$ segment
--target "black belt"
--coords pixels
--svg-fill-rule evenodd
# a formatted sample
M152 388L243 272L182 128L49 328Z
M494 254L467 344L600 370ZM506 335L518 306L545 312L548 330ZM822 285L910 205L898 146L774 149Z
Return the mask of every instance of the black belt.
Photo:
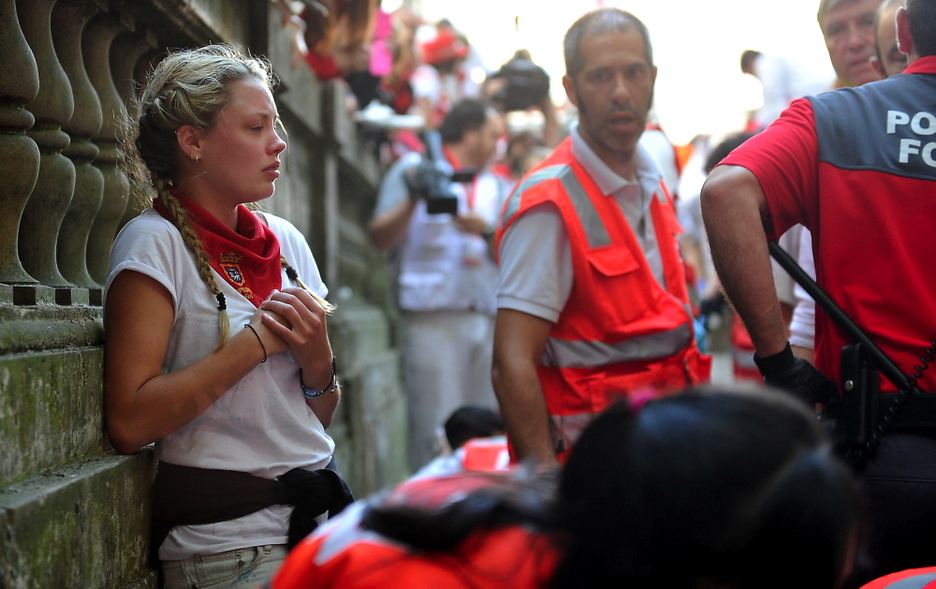
M932 430L936 430L936 393L927 392L903 397L903 407L897 407L899 395L895 393L878 394L877 403L868 404L869 410L862 419L871 427L876 427L881 420L887 418L888 422L887 431ZM855 432L843 431L842 416L851 409L860 410L860 407L849 407L849 400L835 399L825 404L823 411L823 418L831 422L838 422L832 428L844 436L843 443L861 443L861 441L853 438ZM890 415L893 409L897 409L894 415Z

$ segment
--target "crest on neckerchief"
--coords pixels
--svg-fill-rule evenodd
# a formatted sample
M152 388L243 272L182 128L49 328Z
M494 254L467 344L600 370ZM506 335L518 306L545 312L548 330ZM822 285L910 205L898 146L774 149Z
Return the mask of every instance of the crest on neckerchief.
M244 286L244 278L240 268L240 263L241 256L234 253L229 253L225 254L221 254L219 260L219 264L226 274L230 282L235 286L239 288Z
M228 253L226 254L221 254L219 258L219 264L226 274L229 281L236 289L240 294L249 300L253 300L254 295L251 289L246 286L244 276L239 263L242 256L235 253Z

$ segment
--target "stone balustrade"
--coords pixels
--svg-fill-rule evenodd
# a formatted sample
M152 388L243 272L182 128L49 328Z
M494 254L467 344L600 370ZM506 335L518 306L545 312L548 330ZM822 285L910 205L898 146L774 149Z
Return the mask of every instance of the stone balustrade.
M155 587L155 576L145 563L149 486L156 467L148 448L129 456L116 456L105 437L102 416L103 348L102 295L111 243L120 227L140 209L130 195L138 192L121 170L120 124L147 71L171 48L230 41L269 58L281 81L275 97L289 133L283 173L268 209L291 220L307 237L338 308L330 327L345 397L330 431L338 444L337 457L353 489L361 496L406 476L405 410L393 337L393 314L387 306L384 258L369 245L364 226L373 206L380 169L344 109L342 89L318 82L308 68L291 69L288 40L270 3L258 0L0 0L0 266L0 531L0 587Z

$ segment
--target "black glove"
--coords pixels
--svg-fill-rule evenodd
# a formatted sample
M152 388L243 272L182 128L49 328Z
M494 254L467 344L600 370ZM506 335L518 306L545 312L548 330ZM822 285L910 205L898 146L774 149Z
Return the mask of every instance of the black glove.
M818 403L824 403L838 396L836 384L820 372L810 363L793 355L789 342L782 352L765 357L761 357L755 353L754 361L764 378L765 384L784 389L797 398L801 399L811 407Z
M714 313L721 313L721 312L725 305L726 301L724 294L719 292L708 298L701 300L700 305L700 315L708 315Z

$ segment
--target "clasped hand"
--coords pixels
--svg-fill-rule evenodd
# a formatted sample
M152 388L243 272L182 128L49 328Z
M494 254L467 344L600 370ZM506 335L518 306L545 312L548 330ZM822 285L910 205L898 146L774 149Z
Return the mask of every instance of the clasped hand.
M305 290L295 287L289 287L282 290L275 290L260 306L249 323L257 329L268 354L274 354L289 350L297 365L308 375L323 376L322 380L326 380L330 370L332 353L327 333L326 312L318 302Z

